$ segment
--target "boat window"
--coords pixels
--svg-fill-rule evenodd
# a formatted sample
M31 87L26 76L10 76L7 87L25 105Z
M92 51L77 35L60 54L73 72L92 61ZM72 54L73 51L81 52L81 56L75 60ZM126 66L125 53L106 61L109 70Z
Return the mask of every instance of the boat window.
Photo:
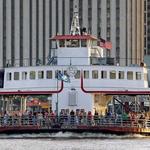
M136 80L141 80L141 72L136 72Z
M27 72L22 72L22 80L26 80L27 78Z
M81 40L81 47L87 47L87 41L85 40Z
M79 40L66 40L66 46L69 47L79 47Z
M92 73L92 78L94 79L98 79L98 70L93 70Z
M133 72L132 71L128 71L127 74L127 79L129 80L133 80Z
M12 73L8 72L7 75L7 80L12 80Z
M14 72L14 80L19 80L19 72Z
M80 70L77 70L77 73L75 75L75 79L79 79L80 77Z
M38 71L38 79L43 79L44 77L44 71Z
M35 71L30 71L30 79L34 80L36 77L36 75Z
M56 70L55 73L55 77L57 80L59 76L60 77L59 75L58 77L58 73L61 73L61 70Z
M88 70L84 70L84 79L89 79L89 71Z
M59 47L65 47L65 40L59 40Z
M107 78L107 71L102 70L101 73L101 78L103 79Z
M124 71L119 71L118 76L119 79L124 79Z
M110 71L110 79L116 79L116 72L117 71L114 70Z
M50 70L49 69L46 73L46 78L48 79L52 79L52 71Z

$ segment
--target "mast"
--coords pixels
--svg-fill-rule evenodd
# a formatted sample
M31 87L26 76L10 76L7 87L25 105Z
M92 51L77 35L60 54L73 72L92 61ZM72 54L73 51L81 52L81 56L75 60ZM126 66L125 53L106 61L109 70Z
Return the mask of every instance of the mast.
M70 34L73 35L80 35L81 34L80 31L79 18L78 12L79 8L78 9L79 4L78 6L78 0L74 0L73 16L73 19L72 20Z

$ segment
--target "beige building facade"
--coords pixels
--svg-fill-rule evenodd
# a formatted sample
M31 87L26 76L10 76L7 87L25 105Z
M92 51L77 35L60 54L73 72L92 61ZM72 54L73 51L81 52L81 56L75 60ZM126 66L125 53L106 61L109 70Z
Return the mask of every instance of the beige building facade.
M47 64L47 56L51 56L55 55L54 53L55 45L51 42L49 40L50 37L56 34L69 34L70 28L73 12L73 7L75 4L73 0L0 0L0 68L10 66L24 66L35 65L38 63L43 64ZM81 27L86 27L87 31L88 32L98 37L111 41L113 46L112 50L106 50L107 55L115 58L116 62L122 65L127 65L139 63L143 61L144 49L144 0L77 0L76 2L79 7L79 19Z

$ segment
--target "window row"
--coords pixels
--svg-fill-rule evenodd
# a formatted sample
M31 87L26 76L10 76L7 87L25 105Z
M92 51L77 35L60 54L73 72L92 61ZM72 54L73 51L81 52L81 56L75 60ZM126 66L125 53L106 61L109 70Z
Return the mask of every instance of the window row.
M90 71L88 70L84 70L83 73L83 78L86 79L92 78L93 79L119 79L136 80L141 80L142 78L142 73L140 72L126 71L128 72L121 71L117 71L113 70L109 71L103 70L100 71L96 70L92 70L91 74L91 78L90 75ZM13 72L15 73L9 72L7 74L7 80L25 80L29 79L33 80L38 79L50 79L57 78L57 73L62 71L56 71L55 70L54 75L52 70L49 70L45 71L35 71L25 72L27 71L19 72ZM78 70L77 71L74 77L76 78L74 79L79 79L81 76L81 72L82 71ZM144 80L147 80L147 74L144 74ZM66 70L62 73L65 75L67 75L67 71Z

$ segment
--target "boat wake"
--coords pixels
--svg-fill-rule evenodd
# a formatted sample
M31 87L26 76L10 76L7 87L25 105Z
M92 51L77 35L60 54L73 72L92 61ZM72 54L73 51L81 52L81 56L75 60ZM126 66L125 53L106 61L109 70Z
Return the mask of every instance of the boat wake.
M62 140L67 139L71 139L69 140L74 139L121 139L138 138L146 138L150 137L150 136L146 136L138 134L134 134L120 135L109 134L93 133L76 133L68 132L62 133L64 132L59 132L57 133L48 133L32 134L10 134L12 135L8 134L2 134L0 135L0 139L43 139L41 138L47 139L45 138L52 139L61 139L59 140L64 139Z

